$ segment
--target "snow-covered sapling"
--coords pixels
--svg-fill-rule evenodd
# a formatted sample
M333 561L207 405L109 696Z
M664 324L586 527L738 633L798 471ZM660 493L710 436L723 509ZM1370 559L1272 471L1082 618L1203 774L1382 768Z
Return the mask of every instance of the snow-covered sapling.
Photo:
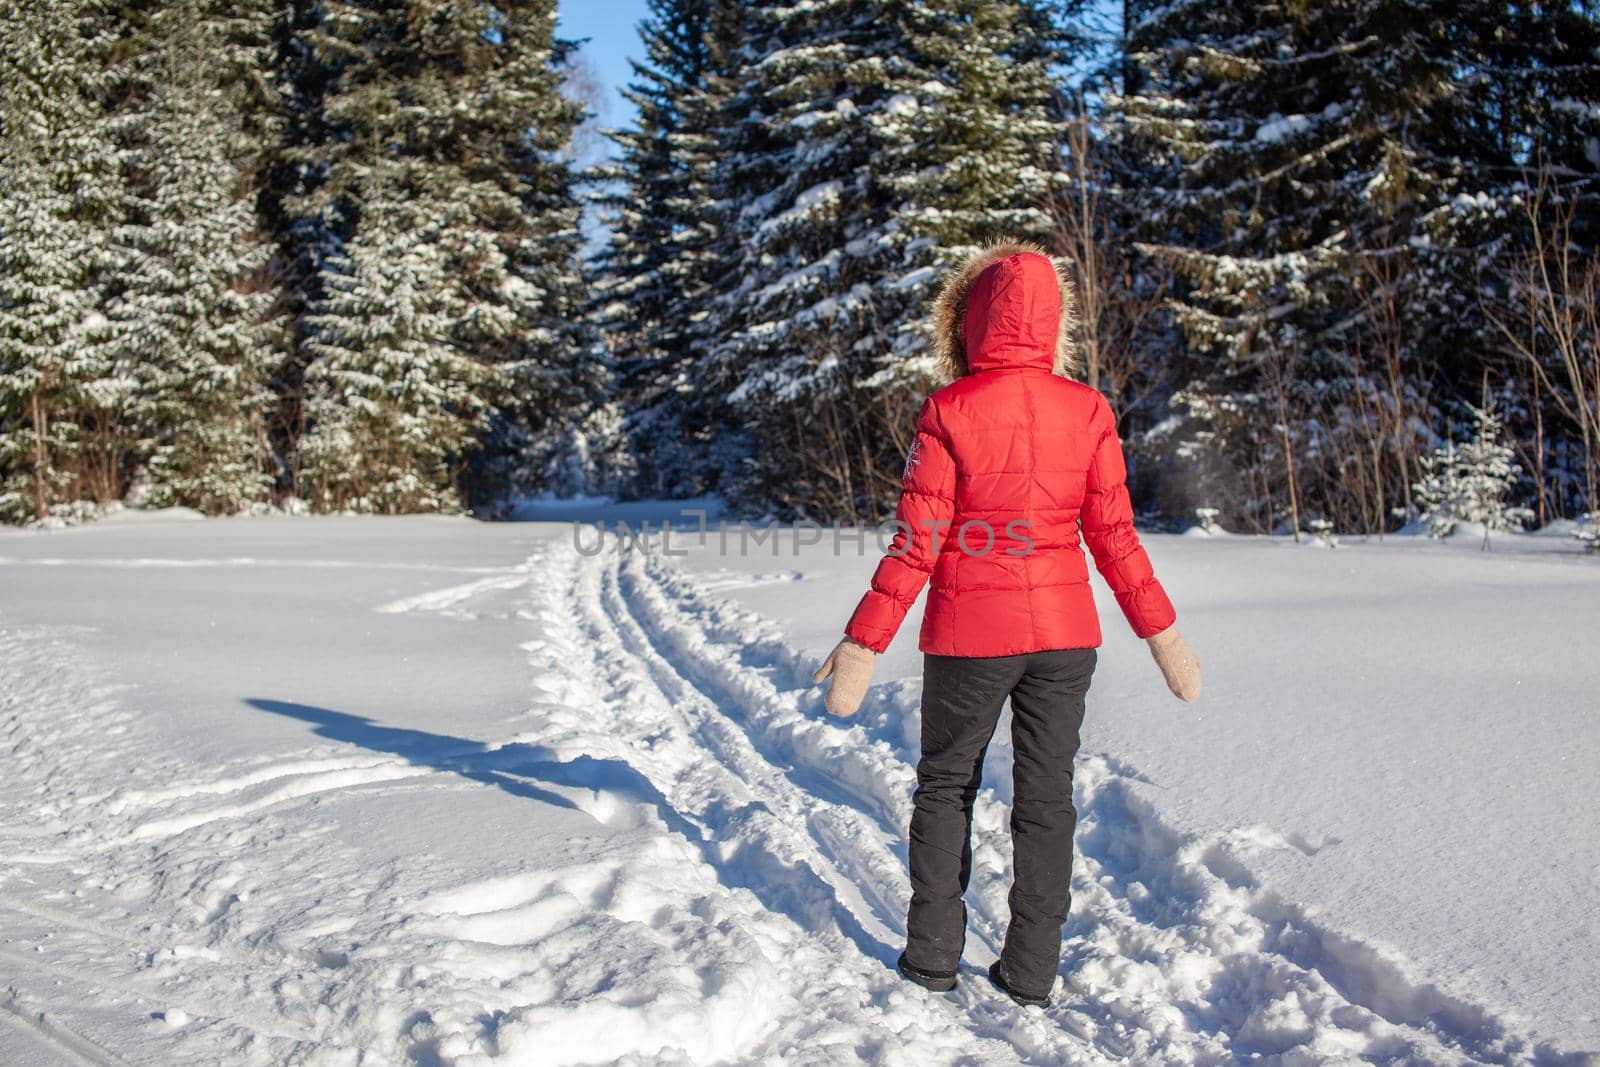
M1522 472L1515 460L1513 450L1502 441L1502 423L1492 403L1481 408L1468 405L1476 426L1472 440L1459 444L1452 439L1419 460L1423 475L1412 489L1430 536L1441 539L1450 536L1461 522L1479 524L1484 530L1483 548L1487 551L1491 533L1523 528L1534 516L1528 508L1513 505L1507 500Z
M1600 511L1593 511L1584 515L1578 527L1572 531L1572 536L1577 540L1587 553L1600 555Z

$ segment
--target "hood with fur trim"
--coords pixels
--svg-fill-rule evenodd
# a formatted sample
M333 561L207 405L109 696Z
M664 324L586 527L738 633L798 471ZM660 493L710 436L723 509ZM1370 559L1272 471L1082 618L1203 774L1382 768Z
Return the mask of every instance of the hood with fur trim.
M934 303L929 325L935 357L942 375L951 381L977 371L1010 366L1036 366L1066 377L1078 369L1072 331L1076 324L1075 290L1063 264L1051 258L1038 244L1007 241L984 246L948 275Z

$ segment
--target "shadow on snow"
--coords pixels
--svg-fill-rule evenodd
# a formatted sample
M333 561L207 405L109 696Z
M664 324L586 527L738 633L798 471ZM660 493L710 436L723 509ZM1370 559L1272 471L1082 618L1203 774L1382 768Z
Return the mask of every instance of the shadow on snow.
M523 742L500 745L419 730L386 726L361 716L293 702L247 697L243 702L249 707L311 724L317 736L397 756L406 762L499 788L513 796L582 811L577 803L546 786L607 790L654 809L666 827L696 846L725 886L750 890L767 908L786 914L811 931L832 925L867 955L889 967L899 951L872 936L828 884L803 862L794 863L754 845L718 841L717 835L680 813L645 775L624 761L583 756L562 760L549 748ZM710 814L712 822L739 825L765 805L758 801L736 810L715 803Z

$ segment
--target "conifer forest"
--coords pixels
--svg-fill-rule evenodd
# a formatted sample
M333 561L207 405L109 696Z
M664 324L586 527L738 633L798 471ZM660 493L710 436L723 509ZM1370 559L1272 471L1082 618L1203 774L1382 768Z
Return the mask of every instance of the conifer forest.
M1495 517L1532 526L1600 511L1600 5L1590 0L1271 0L1254 4L1141 0L651 0L627 97L634 108L597 165L572 150L587 110L568 77L578 43L558 36L555 0L6 0L0 4L0 517L11 522L69 521L110 503L205 511L497 512L517 497L544 493L669 498L716 495L742 515L875 523L891 514L917 407L939 382L923 322L943 271L978 245L1001 238L1034 241L1067 262L1078 292L1083 377L1117 412L1141 517L1180 528L1202 518L1239 531L1382 533L1433 514L1456 481L1487 477L1505 491Z

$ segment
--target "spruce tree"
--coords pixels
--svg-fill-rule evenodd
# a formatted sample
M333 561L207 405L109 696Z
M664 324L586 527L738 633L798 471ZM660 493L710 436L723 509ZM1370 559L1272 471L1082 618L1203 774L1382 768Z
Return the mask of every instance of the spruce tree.
M703 333L709 358L698 361L694 372L702 387L724 390L750 434L749 450L727 473L726 492L749 505L853 519L880 514L893 502L902 450L892 428L906 423L933 376L919 324L942 267L987 238L1044 236L1051 224L1044 204L1056 179L1060 126L1051 113L1052 85L1044 61L1015 59L1027 42L1019 5L1005 0L941 0L929 3L839 0L832 3L767 3L746 7L736 84L721 111L725 154L715 178L722 207L716 251L723 270Z
M457 310L449 274L451 264L441 244L449 232L448 219L428 217L439 205L400 205L381 201L368 206L361 231L344 253L331 258L324 281L328 293L311 319L313 361L309 364L307 417L311 429L301 445L306 489L313 505L321 509L393 513L459 509L462 468L486 422L485 380L493 370L474 361L453 343L451 333Z
M266 6L181 0L138 13L121 48L120 87L135 104L119 113L118 123L130 148L131 219L114 233L121 261L117 294L108 311L118 359L132 370L149 503L189 505L213 513L232 513L269 502L272 483L265 420L268 378L280 358L275 325L268 316L278 294L261 277L272 250L258 228L251 177L263 145L245 132L238 74L265 68L271 11Z
M0 191L0 514L15 520L49 518L59 506L80 501L109 502L122 495L134 440L127 413L131 397L130 377L109 349L104 313L108 272L116 265L107 235L125 210L116 149L106 116L104 78L112 17L97 4L42 0L37 3L0 7Z
M324 108L344 57L314 47L315 33L322 20L322 5L312 0L296 0L281 7L272 29L271 56L262 87L278 122L264 139L267 150L259 169L258 217L275 246L273 269L280 278L286 350L270 381L273 402L267 417L267 432L275 460L277 494L291 498L298 494L298 446L306 428L306 366L311 356L312 331L309 318L326 294L322 284L324 262L350 235L350 220L319 195L328 178L325 150L338 138Z
M689 496L714 486L717 463L712 451L722 406L714 390L698 388L692 372L700 349L696 326L703 318L717 271L714 246L719 231L712 178L722 147L716 133L724 92L734 72L729 62L740 21L734 0L650 0L650 15L639 27L646 58L634 64L634 81L623 93L638 111L634 126L609 134L619 147L618 162L594 175L604 191L598 197L612 235L594 262L599 283L591 307L603 330L616 370L617 400L627 412L624 430L639 461L635 488L646 495Z
M328 142L302 155L318 178L295 208L326 244L318 284L324 295L308 318L305 432L300 474L318 507L410 511L485 499L537 479L596 390L592 348L578 315L578 209L563 153L580 113L559 91L562 48L553 38L554 0L479 6L432 0L392 3L339 1L326 4L304 40L332 73L324 104Z

